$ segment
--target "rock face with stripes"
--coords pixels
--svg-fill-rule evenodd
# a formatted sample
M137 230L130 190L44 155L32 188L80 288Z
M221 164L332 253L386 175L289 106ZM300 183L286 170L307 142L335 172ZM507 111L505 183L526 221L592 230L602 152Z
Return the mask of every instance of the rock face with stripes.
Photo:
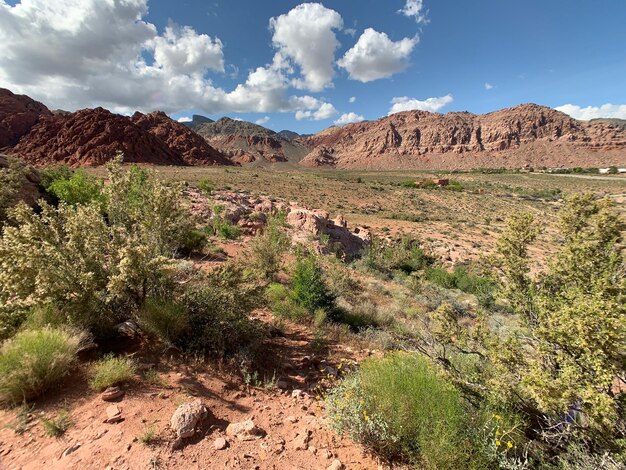
M626 163L626 130L610 122L588 122L578 121L561 112L542 106L527 104L482 115L460 112L441 114L422 111L411 111L394 114L378 120L330 128L304 140L312 150L301 163L306 166L326 166L361 169L426 168L457 168L547 166L589 166Z

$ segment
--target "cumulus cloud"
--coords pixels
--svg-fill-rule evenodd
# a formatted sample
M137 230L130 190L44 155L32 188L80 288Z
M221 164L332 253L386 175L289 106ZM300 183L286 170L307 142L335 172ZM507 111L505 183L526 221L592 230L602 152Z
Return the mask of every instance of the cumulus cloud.
M297 111L294 117L298 120L321 120L328 119L337 114L337 111L333 105L329 103L322 103L316 111Z
M347 124L361 122L365 120L364 116L360 115L358 115L353 112L349 112L351 113L346 113L342 114L340 118L334 121L334 124L339 125L345 125Z
M307 63L305 52L297 53L298 43L289 43L289 29L276 22L274 32L279 49L271 63L252 70L244 81L231 91L216 87L208 76L209 72L225 73L224 46L220 39L201 34L189 27L170 25L160 34L156 27L144 19L148 11L148 0L22 0L12 7L4 0L0 2L0 86L32 96L54 108L73 109L101 105L121 113L159 109L170 113L188 109L199 109L208 114L236 112L308 112L313 116L327 113L327 104L313 97L289 95L289 90L294 72L290 59L301 67L305 80L318 88L332 78L332 59L324 58ZM316 38L325 40L325 46L334 52L332 25L341 26L341 18L319 6L310 10L327 16L326 22L313 28ZM316 73L313 69L322 63L321 72ZM330 73L322 64L331 62Z
M376 32L373 28L368 28L362 34L355 45L338 61L338 65L348 71L350 79L367 82L390 77L394 74L402 71L407 67L409 56L418 42L418 37L406 38L396 42L392 41L385 32Z
M265 116L261 118L260 118L255 121L255 123L259 125L263 125L267 123L270 119L270 117L269 116Z
M339 13L325 7L319 3L304 3L294 8L286 14L270 19L270 28L273 32L272 42L283 56L292 60L300 68L303 79L296 79L293 83L296 87L317 92L331 85L334 74L335 51L340 46L334 31L343 27L343 20Z
M405 6L397 12L407 17L413 17L418 24L428 24L427 13L424 8L423 0L406 0Z
M491 83L486 82L484 85L485 90L489 91L490 90L494 88L494 85L490 84Z
M350 97L349 100L350 103L355 103L357 99L357 98L353 96L354 97Z
M392 106L388 114L389 115L400 112L414 110L420 110L434 112L438 111L447 105L453 102L453 96L449 94L441 97L433 97L422 100L406 97L394 97L391 102Z
M626 119L626 104L619 105L607 103L598 107L590 106L584 108L580 106L571 104L567 104L554 108L557 110L567 114L576 119L581 120L589 120L597 118L609 118Z
M181 123L192 122L193 119L191 117L187 116L183 116L179 118L178 119L177 121Z

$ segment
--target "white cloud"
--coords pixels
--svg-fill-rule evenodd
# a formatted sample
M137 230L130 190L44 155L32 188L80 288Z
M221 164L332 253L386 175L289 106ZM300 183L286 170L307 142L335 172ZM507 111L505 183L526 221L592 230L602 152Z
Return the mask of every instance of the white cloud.
M338 119L334 121L334 124L339 125L343 125L347 124L360 122L365 120L364 116L360 115L358 115L353 112L349 112L351 113L345 113Z
M353 37L355 37L357 30L354 28L345 28L343 32Z
M357 98L353 96L349 98L349 103L355 103L357 99Z
M192 122L192 118L188 116L183 116L179 118L178 119L177 121L181 123Z
M335 52L339 45L334 30L343 28L343 20L339 13L325 7L319 3L303 3L285 14L270 19L270 28L273 32L272 42L282 55L296 63L301 71L303 78L293 81L294 85L299 88L317 92L333 84Z
M626 104L619 105L607 103L598 107L590 106L584 108L577 105L567 104L554 108L557 110L569 115L574 118L580 120L589 120L597 118L609 118L626 119Z
M413 17L418 24L427 24L429 20L427 18L427 11L424 10L423 0L406 0L406 5L401 9L397 12L401 14L408 17Z
M270 119L270 117L269 116L265 116L261 118L256 120L255 123L258 125L263 125L267 123Z
M333 105L329 103L322 103L316 111L297 111L294 117L298 120L321 120L328 119L333 116L337 114L337 111Z
M400 112L414 110L421 110L425 111L436 112L447 105L453 102L453 96L450 94L440 97L432 97L425 100L420 100L407 97L394 97L391 102L392 106L388 114L389 115Z
M201 34L189 27L170 25L160 34L155 25L144 20L148 10L148 0L22 0L14 6L0 0L0 85L18 93L27 94L51 107L72 110L87 107L104 106L116 112L149 111L159 109L171 113L187 109L198 109L207 114L243 112L305 112L325 114L321 108L325 103L310 96L289 96L289 89L294 71L285 53L294 51L292 47L281 48L271 63L253 70L243 82L230 92L216 86L207 75L212 71L225 73L223 45L220 39ZM315 83L326 83L327 69L320 75L308 69L316 64L293 58L307 63L307 67L302 66L303 74ZM342 24L338 13L328 14L332 19L331 24ZM332 59L329 73L332 80Z
M407 67L409 56L418 42L418 37L406 38L396 42L391 41L385 32L378 32L371 28L367 28L362 34L355 45L338 61L338 65L347 70L351 79L366 82L390 77L394 74L402 71Z
M489 83L487 81L484 85L485 90L487 90L488 91L493 89L494 87L495 86Z
M203 73L208 69L224 72L224 59L221 40L217 39L213 40L208 35L198 34L190 27L179 28L174 26L167 26L164 35L153 38L153 42L155 63L170 72L188 74Z

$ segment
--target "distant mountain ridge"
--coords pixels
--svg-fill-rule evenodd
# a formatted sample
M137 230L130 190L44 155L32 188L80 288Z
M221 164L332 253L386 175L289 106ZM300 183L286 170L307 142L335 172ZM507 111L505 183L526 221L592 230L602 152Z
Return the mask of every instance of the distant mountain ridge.
M193 130L204 138L213 146L230 157L232 161L241 164L251 163L262 164L266 163L289 162L296 163L309 153L309 148L301 143L287 139L278 133L259 125L245 121L236 120L227 117L223 117L217 121L200 125Z
M481 115L464 112L441 114L422 111L409 111L395 114L373 121L331 127L315 135L303 135L287 130L278 133L259 125L225 117L216 121L195 114L190 122L180 124L159 111L147 114L137 113L131 117L118 115L102 108L86 109L75 112L51 111L43 104L22 95L0 88L0 152L16 155L35 165L63 163L75 166L100 165L108 161L118 152L123 152L126 161L164 165L221 165L244 164L262 165L281 162L312 167L383 170L398 169L469 169L483 167L582 167L626 165L626 121L617 119L600 119L583 122L550 108L533 104L526 104Z
M626 163L626 131L612 124L578 121L565 114L550 108L533 104L526 104L481 115L464 112L454 112L443 114L420 111L401 112L374 121L329 128L304 140L313 151L300 163L308 167L327 166L338 168L371 169L421 168L428 169L466 169L482 167L567 166L590 166Z

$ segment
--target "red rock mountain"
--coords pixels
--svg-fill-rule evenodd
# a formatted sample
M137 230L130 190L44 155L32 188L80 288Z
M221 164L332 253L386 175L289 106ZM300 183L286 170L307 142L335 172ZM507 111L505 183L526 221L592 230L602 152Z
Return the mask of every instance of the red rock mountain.
M149 114L135 113L132 118L133 123L154 136L165 142L167 146L181 156L185 163L189 165L232 165L232 162L223 154L211 146L200 136L184 125L169 118L165 113L157 111Z
M102 108L86 109L75 112L50 112L44 105L25 96L15 95L8 90L0 89L0 147L5 153L18 156L31 164L42 165L62 163L74 166L95 166L107 162L119 152L124 153L124 159L128 162L167 165L228 165L233 164L227 157L209 145L205 140L183 125L172 120L163 113L157 112L145 115L137 113L131 118L112 113Z
M160 139L145 131L126 117L112 113L102 108L80 110L75 113L42 118L8 153L16 155L35 165L64 164L75 166L95 166L104 164L120 152L124 152L124 160L130 162L169 165L185 165L184 159Z
M0 149L14 146L22 136L29 132L32 127L38 122L41 116L51 116L52 114L46 106L24 95L15 95L9 90L0 88Z
M442 114L419 111L402 112L375 121L330 128L304 141L312 150L301 163L306 166L330 166L340 168L380 169L409 168L456 169L486 167L560 166L590 166L626 163L626 130L603 122L589 123L575 120L565 114L549 108L532 104L527 104L482 115L475 115L467 112Z

